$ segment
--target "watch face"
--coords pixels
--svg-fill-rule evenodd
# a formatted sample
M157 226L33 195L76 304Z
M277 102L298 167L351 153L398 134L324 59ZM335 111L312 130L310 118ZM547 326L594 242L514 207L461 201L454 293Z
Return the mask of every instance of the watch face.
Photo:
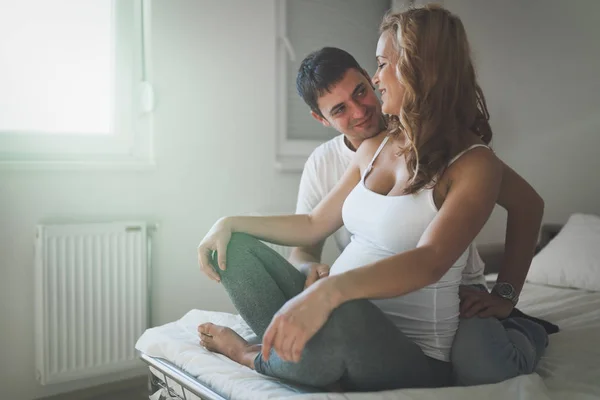
M500 284L502 285L498 285L497 289L496 289L499 295L500 295L503 297L510 297L512 296L514 291L513 290L511 286L506 284Z

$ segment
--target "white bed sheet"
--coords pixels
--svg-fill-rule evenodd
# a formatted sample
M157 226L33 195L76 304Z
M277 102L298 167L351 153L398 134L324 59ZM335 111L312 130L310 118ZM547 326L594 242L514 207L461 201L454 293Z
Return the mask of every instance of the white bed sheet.
M409 389L370 393L306 393L303 388L282 383L275 379L261 375L228 359L224 356L207 351L198 344L197 325L207 321L231 327L247 340L256 341L254 334L238 315L197 310L190 311L178 321L147 330L137 342L136 348L147 355L166 359L194 376L206 386L225 397L236 400L276 398L313 399L342 399L365 400L406 399L420 400L443 399L483 398L487 400L503 400L507 398L564 400L569 399L595 399L600 398L600 322L600 293L536 285L526 284L518 307L526 313L557 323L562 331L550 336L550 344L535 374L517 377L494 385L432 389Z

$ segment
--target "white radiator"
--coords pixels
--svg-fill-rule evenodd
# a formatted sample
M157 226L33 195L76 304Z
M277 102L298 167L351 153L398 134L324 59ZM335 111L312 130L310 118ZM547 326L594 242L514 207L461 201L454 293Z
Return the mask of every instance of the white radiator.
M36 240L36 295L35 316L37 377L41 384L62 382L126 370L140 365L134 346L136 341L148 326L148 287L149 243L146 224L138 222L120 222L116 223L58 225L42 225L37 227Z

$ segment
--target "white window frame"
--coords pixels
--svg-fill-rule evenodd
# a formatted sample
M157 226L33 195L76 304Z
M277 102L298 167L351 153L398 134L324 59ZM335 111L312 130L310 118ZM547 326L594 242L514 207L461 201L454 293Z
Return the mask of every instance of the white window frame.
M313 140L304 140L292 139L287 136L288 131L287 106L287 86L288 79L287 64L288 58L294 61L296 56L290 42L286 36L287 29L286 22L287 13L286 0L276 0L276 36L277 40L276 59L276 67L277 77L276 81L277 93L276 111L277 119L276 161L275 165L277 170L285 172L295 172L302 171L305 163L308 157L314 149L324 142L323 141Z
M146 0L112 0L114 7L115 28L112 40L115 58L113 60L114 69L113 102L111 127L112 134L103 135L0 131L0 169L30 169L111 168L126 168L143 169L154 166L152 129L153 91L150 84L149 43L150 2Z
M303 139L293 135L289 130L288 99L291 80L290 74L288 61L299 61L291 42L287 36L288 32L288 2L296 0L275 0L276 34L276 120L276 136L275 167L278 171L298 173L302 171L306 161L314 149L339 133L332 130L329 136L324 135L322 139L307 138ZM378 28L374 25L373 30L375 36ZM367 7L369 2L365 0L365 4ZM309 110L307 106L306 111L308 116ZM315 127L319 123L314 121ZM393 6L390 0L389 7Z

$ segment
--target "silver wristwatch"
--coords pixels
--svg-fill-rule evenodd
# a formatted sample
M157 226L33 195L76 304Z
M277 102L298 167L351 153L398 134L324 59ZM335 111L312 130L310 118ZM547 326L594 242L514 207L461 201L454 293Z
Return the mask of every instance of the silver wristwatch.
M511 301L513 305L517 304L519 297L515 289L512 284L505 282L498 282L493 286L492 292L500 297Z

